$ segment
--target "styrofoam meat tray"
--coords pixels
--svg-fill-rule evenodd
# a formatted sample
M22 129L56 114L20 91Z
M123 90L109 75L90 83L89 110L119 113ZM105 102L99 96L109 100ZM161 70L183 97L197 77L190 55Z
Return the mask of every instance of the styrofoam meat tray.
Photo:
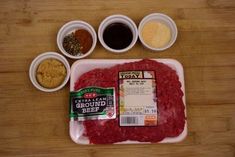
M74 91L74 87L75 83L80 76L85 73L91 70L98 68L108 68L116 65L119 64L127 63L136 61L140 61L142 59L82 59L84 60L79 60L73 63L71 70L70 87L70 91ZM82 135L84 131L84 128L81 122L75 121L71 119L70 122L70 135L73 141L78 144L89 144L89 139L86 137ZM179 81L182 83L181 89L184 93L183 100L185 107L185 116L186 114L185 89L183 66L177 60L171 59L170 59L151 59L165 64L174 69L179 77ZM183 132L178 136L176 137L167 137L158 143L176 143L182 141L187 135L187 120L186 120ZM123 141L125 142L120 142L114 144L132 144L151 143L149 142L128 141Z

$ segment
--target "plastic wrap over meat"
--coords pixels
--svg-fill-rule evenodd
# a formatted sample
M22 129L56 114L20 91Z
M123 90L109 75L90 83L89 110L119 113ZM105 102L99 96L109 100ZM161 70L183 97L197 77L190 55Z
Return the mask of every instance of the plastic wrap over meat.
M116 102L117 106L116 109L118 114L118 100L119 96L118 85L118 71L138 70L142 70L155 71L156 79L156 85L157 93L156 91L158 114L158 124L155 126L133 126L123 127L119 125L119 116L117 115L116 119L104 120L87 120L82 122L85 129L83 135L89 138L90 143L97 144L108 144L125 141L154 142L158 142L162 140L167 137L175 137L181 134L184 129L185 123L185 108L182 97L183 97L183 93L181 89L181 84L179 80L178 76L175 70L164 64L153 60L144 59L144 60L116 65L112 67L108 68L99 69L95 69L83 74L75 83L75 91L89 86L108 87L115 87L116 98Z

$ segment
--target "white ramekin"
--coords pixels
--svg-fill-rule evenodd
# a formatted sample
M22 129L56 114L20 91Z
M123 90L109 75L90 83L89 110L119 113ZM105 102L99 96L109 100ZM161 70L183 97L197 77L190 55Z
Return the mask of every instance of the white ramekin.
M30 66L29 72L29 76L32 83L36 88L42 91L47 92L53 92L59 90L65 86L68 81L70 77L70 66L66 58L59 54L55 52L45 52L36 57L32 62ZM55 88L49 89L41 86L38 82L36 78L36 72L39 65L42 61L50 58L56 59L60 61L64 64L67 73L65 78L62 84L59 86Z
M172 46L176 40L178 32L177 27L174 21L168 16L164 14L160 13L153 13L144 17L141 21L138 27L139 38L141 42L144 46L145 47L151 50L156 51L162 51ZM152 47L145 43L142 37L142 35L141 33L144 25L150 21L156 21L161 22L169 27L171 31L171 39L168 44L163 47L159 48L156 48Z
M136 24L128 17L123 15L115 14L117 15L112 15L105 18L101 23L98 30L98 37L100 42L104 48L111 52L118 53L122 53L127 51L132 48L135 44L138 38L138 32ZM129 46L123 49L118 50L116 49L111 48L105 43L103 39L103 35L105 28L111 24L113 23L122 23L126 25L131 29L133 36L132 42L131 42Z
M66 56L73 59L79 59L84 58L91 54L93 51L96 45L97 41L97 36L95 31L93 27L89 24L87 22L81 21L77 20L79 21L71 21L63 25L60 29L57 35L57 45L60 51ZM84 29L88 31L91 35L93 40L92 46L88 52L83 55L79 56L74 56L66 52L64 48L63 47L63 40L65 36L79 29Z

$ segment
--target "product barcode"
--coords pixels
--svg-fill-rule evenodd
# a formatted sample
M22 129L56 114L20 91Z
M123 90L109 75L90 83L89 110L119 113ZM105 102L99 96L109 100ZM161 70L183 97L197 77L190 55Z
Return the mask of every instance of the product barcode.
M138 117L121 117L121 124L138 124Z

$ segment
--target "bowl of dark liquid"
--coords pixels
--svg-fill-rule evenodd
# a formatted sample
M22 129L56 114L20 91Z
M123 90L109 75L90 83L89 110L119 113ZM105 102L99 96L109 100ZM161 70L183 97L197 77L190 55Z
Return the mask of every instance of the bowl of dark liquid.
M125 52L132 48L135 44L137 40L138 36L138 32L137 28L135 24L129 17L122 15L113 15L104 19L101 23L99 27L98 34L99 39L104 48L111 52L120 53Z

